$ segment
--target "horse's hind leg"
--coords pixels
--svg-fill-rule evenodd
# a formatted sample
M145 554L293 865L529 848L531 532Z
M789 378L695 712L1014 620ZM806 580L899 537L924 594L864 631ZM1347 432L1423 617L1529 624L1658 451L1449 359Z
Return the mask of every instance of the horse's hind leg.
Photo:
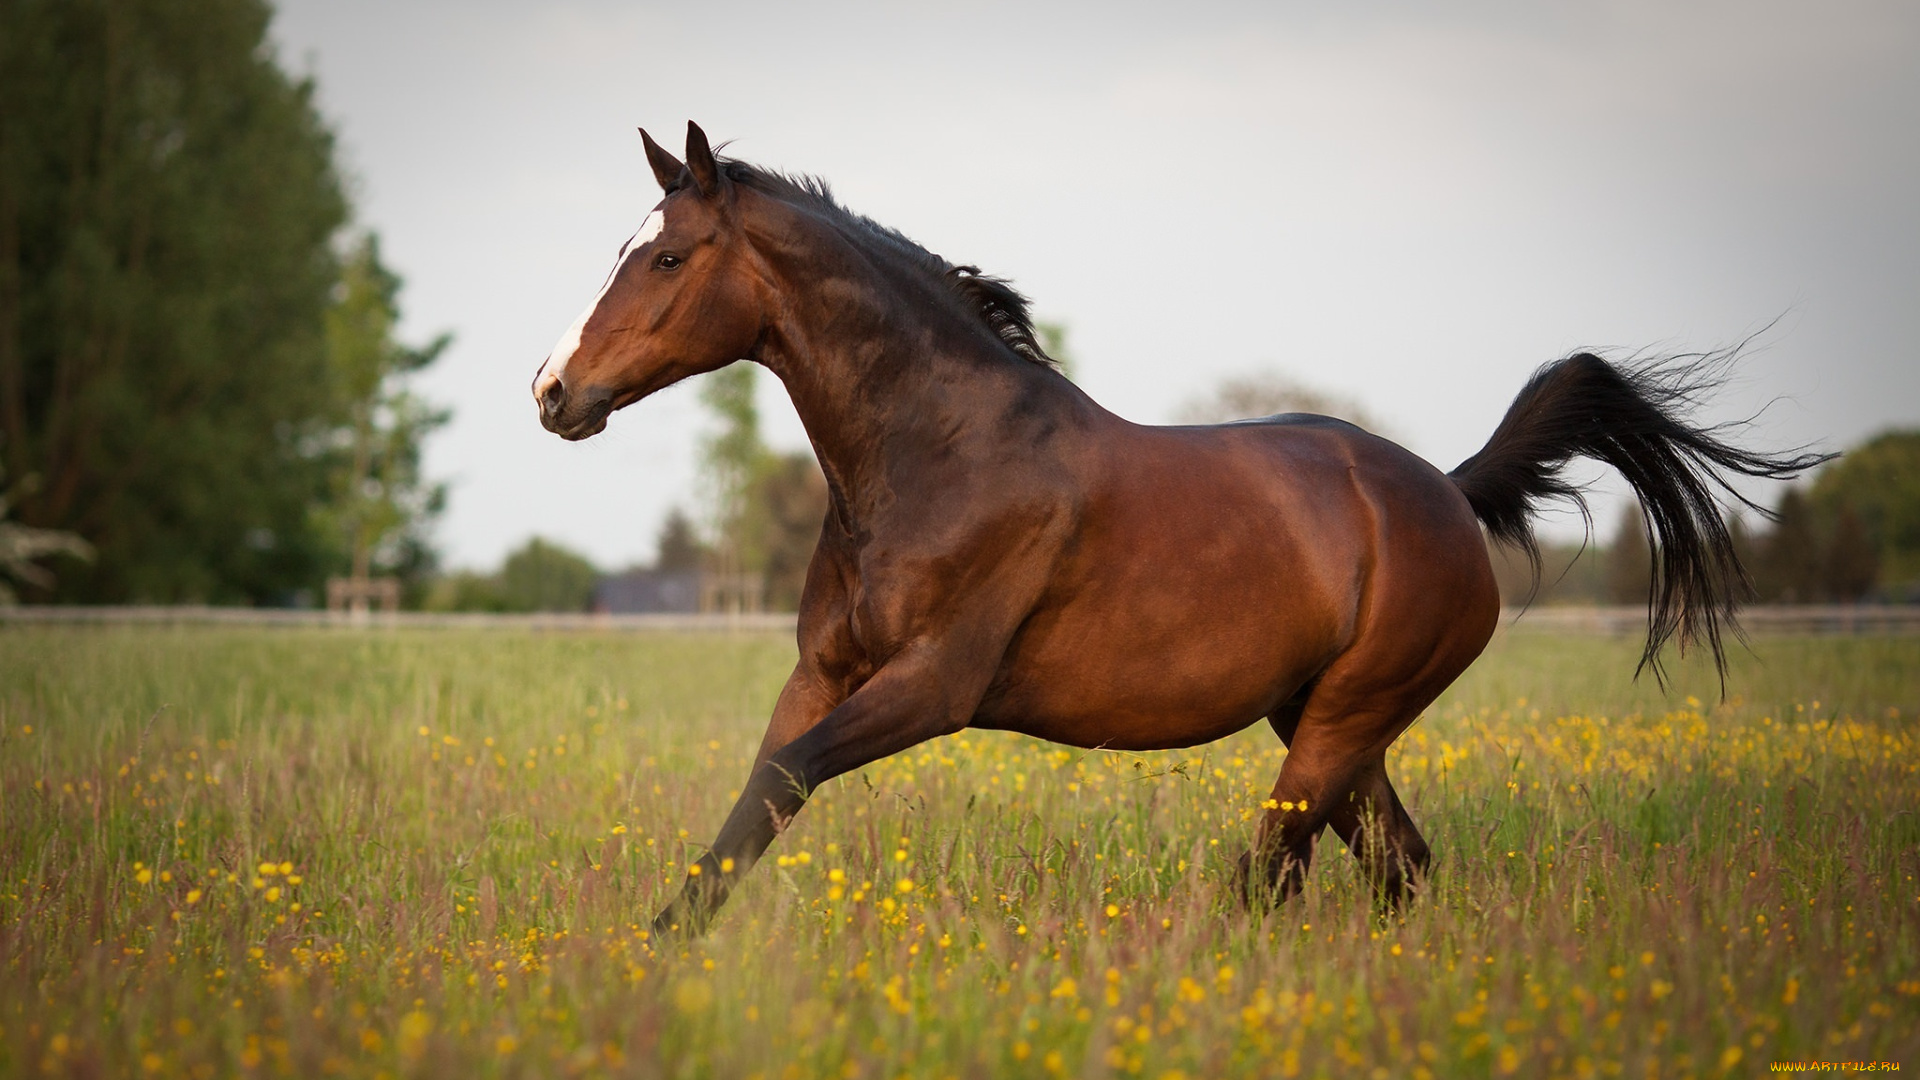
M1301 889L1319 834L1332 822L1359 775L1365 759L1327 726L1303 724L1286 729L1277 719L1274 726L1285 734L1289 750L1268 802L1252 850L1241 860L1241 873L1249 905L1262 900L1281 903Z
M1410 817L1387 776L1383 759L1375 759L1363 769L1346 798L1337 803L1328 823L1360 861L1382 902L1394 908L1410 898L1430 865L1430 849Z

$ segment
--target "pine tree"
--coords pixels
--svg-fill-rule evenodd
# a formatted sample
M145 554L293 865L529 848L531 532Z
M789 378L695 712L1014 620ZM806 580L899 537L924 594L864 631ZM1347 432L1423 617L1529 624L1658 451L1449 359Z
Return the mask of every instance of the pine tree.
M1607 592L1609 603L1643 607L1648 603L1651 592L1652 557L1646 534L1647 525L1641 507L1636 502L1625 510L1616 531L1613 544L1606 553Z
M1839 507L1825 555L1823 569L1823 590L1830 599L1848 603L1856 602L1866 597L1873 588L1879 576L1878 555L1859 515L1850 504L1842 503Z
M340 546L312 517L328 486L324 446L316 443L336 405L322 324L339 268L331 240L349 212L310 83L289 78L273 61L266 34L270 11L260 0L6 0L0 33L0 431L8 474L39 479L16 507L23 525L79 533L99 552L95 564L62 569L57 586L29 594L37 599L270 602L316 584Z
M1821 599L1822 555L1813 511L1798 487L1789 487L1776 509L1777 520L1762 545L1761 556L1755 569L1756 585L1763 601L1796 604L1814 603Z
M670 572L698 571L708 553L695 532L691 519L677 506L671 509L657 537L654 569Z

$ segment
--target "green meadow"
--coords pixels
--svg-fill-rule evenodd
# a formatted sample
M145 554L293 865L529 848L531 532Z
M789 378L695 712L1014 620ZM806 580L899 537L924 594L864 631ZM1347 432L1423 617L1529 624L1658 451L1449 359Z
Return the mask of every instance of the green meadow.
M702 941L652 941L645 929L737 792L794 649L782 636L565 632L0 626L0 1074L9 1076L946 1077L1754 1076L1778 1062L1920 1062L1920 638L1757 638L1720 686L1704 665L1677 664L1669 692L1633 675L1635 642L1525 631L1510 631L1399 743L1389 767L1438 859L1424 897L1399 915L1376 912L1353 859L1329 836L1302 896L1270 913L1244 913L1225 889L1284 753L1264 725L1212 746L1152 754L1086 752L993 732L962 732L836 780L817 794Z

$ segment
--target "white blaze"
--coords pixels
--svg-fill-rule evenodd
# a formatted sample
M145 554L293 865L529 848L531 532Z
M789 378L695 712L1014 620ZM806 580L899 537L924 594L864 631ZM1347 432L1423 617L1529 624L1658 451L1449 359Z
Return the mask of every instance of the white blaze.
M607 294L623 266L642 248L660 235L665 225L663 207L655 207L623 248L601 288L560 339L543 365L534 385L534 393L537 401L550 384L561 379L568 362L579 347L585 326Z

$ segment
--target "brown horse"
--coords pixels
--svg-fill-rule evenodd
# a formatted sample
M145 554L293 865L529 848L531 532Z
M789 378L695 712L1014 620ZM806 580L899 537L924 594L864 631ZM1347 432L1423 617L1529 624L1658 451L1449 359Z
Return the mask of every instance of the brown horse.
M664 197L621 252L604 286L539 370L533 388L544 427L572 441L600 432L611 413L679 380L746 358L772 370L789 392L829 483L830 504L800 603L797 665L782 690L742 795L655 930L698 932L819 784L881 758L970 726L1011 730L1080 747L1137 750L1195 746L1267 719L1289 748L1243 872L1251 894L1283 899L1298 889L1320 832L1331 825L1390 900L1411 888L1430 856L1383 767L1386 748L1483 650L1498 621L1499 599L1482 532L1534 553L1529 514L1541 497L1579 497L1558 471L1574 455L1594 457L1620 469L1641 499L1659 555L1644 666L1670 637L1707 641L1724 672L1720 632L1742 579L1714 494L1721 470L1783 478L1818 461L1818 456L1768 457L1737 449L1677 417L1708 380L1699 363L1620 367L1581 353L1536 372L1484 449L1447 475L1393 443L1338 420L1298 414L1218 426L1144 427L1113 416L1060 374L1036 342L1023 298L1000 280L948 262L834 202L824 186L715 156L699 127L690 124L684 163L641 134Z

